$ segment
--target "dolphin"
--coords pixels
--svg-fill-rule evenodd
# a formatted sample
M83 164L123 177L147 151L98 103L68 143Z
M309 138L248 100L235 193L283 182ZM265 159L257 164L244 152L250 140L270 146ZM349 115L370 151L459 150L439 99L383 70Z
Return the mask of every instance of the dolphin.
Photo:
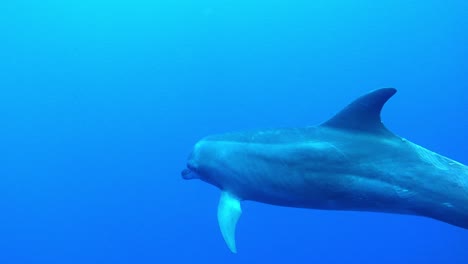
M460 163L424 148L396 135L386 128L381 121L381 111L384 105L397 91L393 88L384 88L372 91L358 98L330 119L320 125L301 128L277 129L231 133L209 136L196 143L188 159L187 168L182 171L182 178L187 179L198 178L219 188L221 192L218 208L218 222L223 237L228 247L233 253L237 252L235 240L236 225L241 215L241 201L248 200L274 205L312 209L366 211L413 215L433 218L468 230L468 167Z

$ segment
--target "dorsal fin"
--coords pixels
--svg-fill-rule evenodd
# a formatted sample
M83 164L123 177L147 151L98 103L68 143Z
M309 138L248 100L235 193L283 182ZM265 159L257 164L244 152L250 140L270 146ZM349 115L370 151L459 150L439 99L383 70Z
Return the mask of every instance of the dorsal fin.
M388 136L393 135L381 122L381 111L385 103L395 94L397 90L393 88L382 88L370 92L358 98L343 109L333 117L321 125L322 126L331 127L339 129L356 131L361 132L384 135Z

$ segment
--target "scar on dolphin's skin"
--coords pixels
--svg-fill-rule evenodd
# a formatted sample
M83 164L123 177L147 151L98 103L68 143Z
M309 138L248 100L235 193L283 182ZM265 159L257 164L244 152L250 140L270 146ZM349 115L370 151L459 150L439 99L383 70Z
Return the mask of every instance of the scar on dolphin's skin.
M413 215L433 218L468 230L468 167L458 162L426 149L396 135L386 128L381 121L381 111L384 105L396 92L392 87L372 91L358 98L328 120L320 125L301 128L279 129L229 133L220 135L208 136L197 143L188 159L187 166L181 174L184 179L200 179L221 189L221 196L218 207L218 222L223 237L229 249L233 252L237 252L235 237L237 223L242 213L241 201L248 200L283 206L328 210L369 211Z

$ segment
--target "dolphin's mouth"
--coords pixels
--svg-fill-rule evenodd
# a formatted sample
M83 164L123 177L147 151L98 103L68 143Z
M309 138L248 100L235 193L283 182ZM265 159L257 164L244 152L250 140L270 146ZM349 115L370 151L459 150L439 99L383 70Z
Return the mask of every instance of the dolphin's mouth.
M197 167L192 163L194 162L189 161L187 164L187 168L183 170L182 170L181 174L182 178L187 180L190 179L199 178L198 174L197 173Z
M187 169L182 170L181 174L182 178L186 180L191 179L193 179L194 178L193 173L193 171L187 168Z
M186 167L181 173L182 178L186 180L190 179L199 178L198 171L198 166L196 162L195 161L195 155L194 151L192 151L189 156L187 162Z

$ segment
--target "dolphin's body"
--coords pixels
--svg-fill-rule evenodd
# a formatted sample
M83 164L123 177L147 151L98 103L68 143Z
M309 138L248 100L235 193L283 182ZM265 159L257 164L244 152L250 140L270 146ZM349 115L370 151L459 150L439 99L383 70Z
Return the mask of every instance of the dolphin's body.
M218 220L223 237L232 252L236 252L235 237L236 224L241 214L240 200L251 200L276 205L318 209L368 211L417 215L437 219L464 228L468 229L468 167L397 136L385 128L380 119L381 109L388 99L397 91L391 87L373 91L357 99L328 121L318 126L313 127L233 133L208 137L198 142L195 146L182 175L185 179L197 178L221 188L222 193L218 209Z

